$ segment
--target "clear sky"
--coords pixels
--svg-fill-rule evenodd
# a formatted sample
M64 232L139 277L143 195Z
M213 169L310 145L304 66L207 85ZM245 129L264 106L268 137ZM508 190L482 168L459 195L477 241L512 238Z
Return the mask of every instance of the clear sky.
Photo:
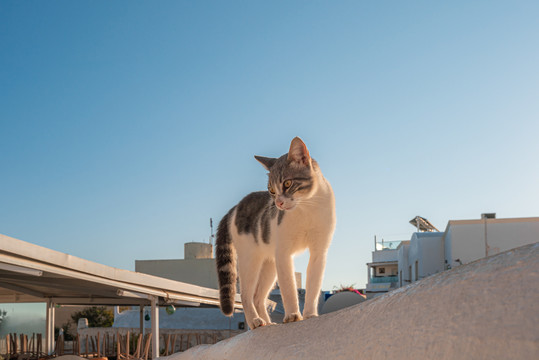
M478 218L482 212L496 212L499 217L539 217L539 1L143 1L0 1L0 233L107 265L133 270L135 259L182 259L184 242L208 240L210 216L216 222L248 192L266 189L266 172L252 155L279 156L287 152L291 138L301 136L333 186L337 201L338 226L329 253L323 289L330 290L343 284L364 288L375 235L386 240L409 239L414 229L407 221L420 214L443 231L449 220ZM307 255L296 259L297 270L305 273Z

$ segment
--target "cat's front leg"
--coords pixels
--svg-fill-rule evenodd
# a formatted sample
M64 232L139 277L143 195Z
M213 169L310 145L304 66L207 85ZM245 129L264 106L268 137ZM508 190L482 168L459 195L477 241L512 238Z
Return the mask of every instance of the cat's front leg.
M293 258L289 253L278 253L276 259L276 263L278 279L278 282L285 311L285 316L283 320L284 323L293 322L303 320L299 308L294 269Z
M311 251L307 271L306 295L303 316L306 319L318 316L318 304L322 283L326 262L326 252L317 253L316 251Z

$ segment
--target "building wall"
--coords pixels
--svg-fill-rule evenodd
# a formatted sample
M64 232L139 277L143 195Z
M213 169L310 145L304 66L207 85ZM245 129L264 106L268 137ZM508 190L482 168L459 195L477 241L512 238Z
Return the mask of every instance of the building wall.
M422 233L414 233L411 238L410 245L408 252L408 262L407 266L412 266L412 274L411 281L416 281L438 272L443 271L444 267L444 262L442 244L443 233L436 232Z
M442 271L444 270L444 260L442 244L443 233L422 233L418 239L421 243L419 268L420 274L420 279Z
M135 260L135 271L179 281L210 288L218 289L217 273L215 259L179 259L175 260Z
M445 260L453 267L468 263L479 259L486 256L490 256L500 252L515 248L529 244L539 242L539 218L518 218L516 219L489 219L465 221L455 221L449 223L445 238Z
M409 248L410 246L408 241L408 244L403 244L399 247L398 252L398 262L399 282L399 286L403 286L409 284L411 281L409 274L409 264L408 260L409 256Z
M451 222L447 227L452 230L446 234L445 242L449 244L448 248L451 250L445 254L447 262L452 267L458 266L464 264L474 261L485 256L484 237L484 227L479 224L466 224L452 225Z
M448 225L442 240L443 244L444 254L444 270L447 270L453 267L452 248L452 232L453 228Z
M539 241L539 221L526 221L510 223L496 221L491 220L487 220L486 231L489 256L514 248L534 243Z
M414 233L411 238L410 245L408 251L408 263L409 267L411 267L410 281L412 282L417 281L418 277L418 273L415 269L419 267L418 266L415 262L419 262L419 248L420 244L417 240L416 233Z
M392 250L387 249L385 250L373 251L372 254L373 263L378 262L388 262L397 261L398 257L398 252L396 249Z
M375 272L375 276L383 277L392 276L396 276L398 273L398 265L396 264L381 264L375 267L374 266Z
M193 242L189 243L184 243L184 259L209 259L213 257L213 246L208 243Z

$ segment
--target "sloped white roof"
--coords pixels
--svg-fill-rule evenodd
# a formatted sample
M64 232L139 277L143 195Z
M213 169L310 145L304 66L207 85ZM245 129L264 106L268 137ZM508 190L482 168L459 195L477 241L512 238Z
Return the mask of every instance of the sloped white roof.
M168 356L168 360L218 359L403 359L539 359L539 242L502 253L447 271L429 277L363 303L315 318L295 323L266 326L211 345L202 345L181 353Z

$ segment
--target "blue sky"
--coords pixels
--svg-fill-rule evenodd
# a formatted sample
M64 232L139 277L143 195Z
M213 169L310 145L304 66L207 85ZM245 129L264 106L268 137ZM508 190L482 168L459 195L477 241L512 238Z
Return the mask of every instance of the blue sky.
M252 155L277 156L287 152L291 138L301 136L335 189L338 225L328 259L324 289L330 290L341 285L365 286L374 236L388 240L409 239L414 228L407 221L420 214L443 230L449 220L478 218L482 212L496 212L499 217L539 216L539 100L539 3L535 1L463 1L441 2L419 1L225 1L114 1L1 1L0 10L0 233L108 265L133 270L135 259L182 258L184 242L208 240L210 216L217 222L244 194L266 188L266 173ZM307 256L297 258L297 270L305 272Z

